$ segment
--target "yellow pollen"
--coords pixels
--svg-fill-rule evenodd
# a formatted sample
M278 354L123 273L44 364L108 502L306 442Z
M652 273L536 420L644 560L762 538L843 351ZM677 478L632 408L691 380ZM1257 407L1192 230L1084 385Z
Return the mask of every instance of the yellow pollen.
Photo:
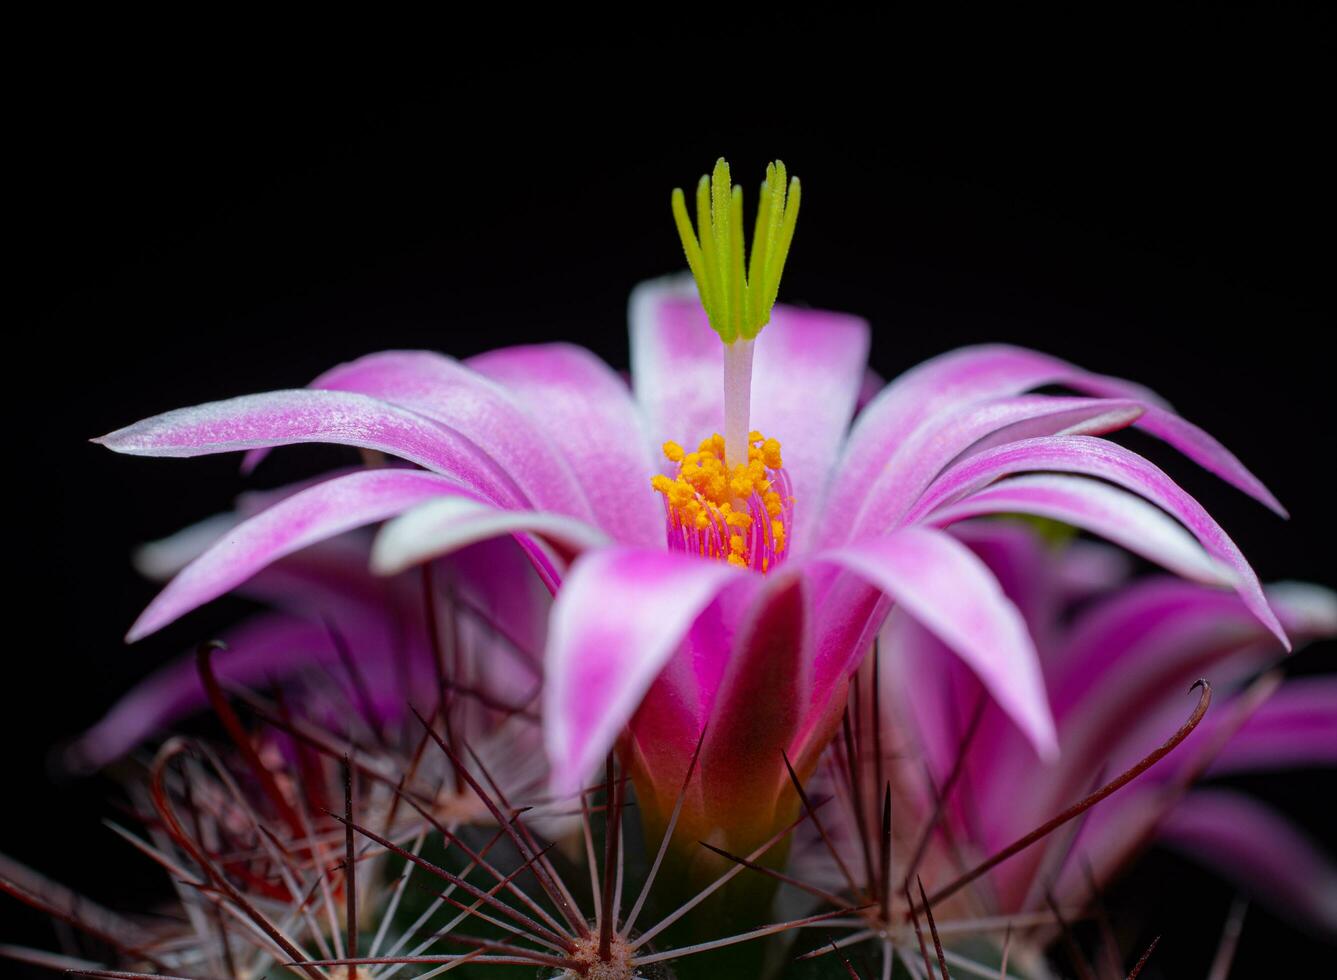
M724 438L716 433L702 440L696 452L687 453L677 442L668 441L663 444L664 457L677 466L676 475L657 474L650 479L653 490L664 497L676 526L701 534L691 549L709 557L722 558L739 567L752 567L749 536L755 522L754 515L764 510L764 518L769 520L774 552L785 549L784 511L787 502L774 488L782 458L779 441L755 431L749 433L748 462L729 467L724 457ZM761 563L764 571L772 562L764 554Z

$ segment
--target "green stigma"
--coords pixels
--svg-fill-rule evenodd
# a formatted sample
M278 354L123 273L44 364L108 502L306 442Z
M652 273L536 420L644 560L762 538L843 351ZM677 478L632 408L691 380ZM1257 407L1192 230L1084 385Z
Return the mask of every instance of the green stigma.
M802 192L797 176L790 178L786 189L786 169L781 160L769 165L761 188L751 250L745 266L743 230L742 186L732 185L728 163L720 157L711 176L702 176L697 187L696 200L698 237L690 221L682 188L672 191L672 212L709 323L726 344L755 338L770 319L793 234Z

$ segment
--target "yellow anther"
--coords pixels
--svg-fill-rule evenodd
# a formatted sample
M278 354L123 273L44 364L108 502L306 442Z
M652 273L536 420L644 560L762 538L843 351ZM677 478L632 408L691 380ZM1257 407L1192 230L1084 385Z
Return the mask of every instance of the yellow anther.
M751 444L758 444L764 441L764 436L759 430L753 430L749 432L748 439Z
M669 441L662 446L666 458L677 464L677 476L658 474L651 478L652 489L664 496L672 516L671 532L690 535L684 542L692 553L718 560L726 560L738 567L767 569L785 546L784 499L772 486L777 474L766 463L780 458L780 443L754 432L747 463L729 466L722 455L723 439L716 433L701 441L699 451L687 454L679 444ZM770 521L770 543L761 554L752 554L748 534L757 519ZM760 495L760 506L753 503Z
M762 446L763 458L766 466L771 469L780 469L783 465L781 453L781 447L779 441L773 437L765 440Z

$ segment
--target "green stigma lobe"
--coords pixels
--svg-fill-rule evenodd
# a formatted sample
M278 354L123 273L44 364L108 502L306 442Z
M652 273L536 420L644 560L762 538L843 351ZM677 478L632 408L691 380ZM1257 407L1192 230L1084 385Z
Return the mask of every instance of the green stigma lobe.
M683 190L675 189L670 200L675 223L709 323L725 343L754 338L770 320L793 234L802 195L798 177L788 178L782 161L768 165L760 191L750 253L745 262L742 187L731 183L728 163L720 157L711 175L702 177L696 189L696 229L691 223Z

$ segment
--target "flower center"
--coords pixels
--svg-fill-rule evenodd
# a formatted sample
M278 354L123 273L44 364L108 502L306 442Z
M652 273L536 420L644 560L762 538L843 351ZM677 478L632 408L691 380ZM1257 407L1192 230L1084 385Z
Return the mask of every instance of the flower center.
M667 541L670 549L722 561L764 573L776 565L784 554L794 511L789 479L783 468L780 441L753 430L747 436L747 462L730 465L725 456L725 439L717 433L702 441L696 452L688 453L675 442L666 442L662 448L667 459L677 465L676 476L655 475L650 484L665 500Z

